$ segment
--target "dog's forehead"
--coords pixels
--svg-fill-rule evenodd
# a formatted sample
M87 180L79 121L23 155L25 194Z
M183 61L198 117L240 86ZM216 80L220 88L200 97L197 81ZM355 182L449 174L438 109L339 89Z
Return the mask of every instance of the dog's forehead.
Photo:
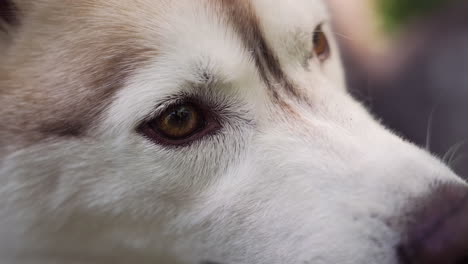
M220 38L227 28L233 29L237 36L233 37L249 42L249 38L264 37L262 41L269 42L292 29L301 27L312 32L314 25L325 19L326 13L322 1L316 0L279 1L273 4L268 0L183 0L179 1L159 0L145 0L123 1L114 0L98 1L85 0L75 1L44 0L36 1L18 1L19 9L24 10L27 15L22 23L22 28L13 48L0 69L2 88L0 101L4 106L0 114L8 125L6 131L11 134L34 133L36 136L26 135L30 139L52 136L80 136L99 119L100 115L112 101L115 95L125 84L126 80L146 63L153 60L160 55L160 48L166 40L167 36L163 28L175 31L179 30L179 36L200 32L202 27L210 27L217 22ZM270 65L269 71L276 71L279 65Z

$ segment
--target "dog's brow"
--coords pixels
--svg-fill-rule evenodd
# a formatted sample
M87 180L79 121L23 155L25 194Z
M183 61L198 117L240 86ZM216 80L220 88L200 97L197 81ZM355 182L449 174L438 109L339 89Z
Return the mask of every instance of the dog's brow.
M227 23L234 27L235 31L242 39L247 50L251 51L260 76L267 86L275 101L284 104L281 100L277 89L282 88L291 96L298 98L302 97L299 92L295 87L293 83L283 71L279 60L264 37L259 20L252 5L248 1L236 0L212 0L215 7L219 8L220 13L226 16Z

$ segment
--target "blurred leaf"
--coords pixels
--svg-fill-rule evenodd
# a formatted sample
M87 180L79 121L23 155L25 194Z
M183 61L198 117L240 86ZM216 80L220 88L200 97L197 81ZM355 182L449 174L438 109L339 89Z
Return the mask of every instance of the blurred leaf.
M393 31L397 30L402 25L410 21L412 18L424 15L432 11L445 5L454 0L377 0L377 6L380 12L383 16L385 28L389 30Z

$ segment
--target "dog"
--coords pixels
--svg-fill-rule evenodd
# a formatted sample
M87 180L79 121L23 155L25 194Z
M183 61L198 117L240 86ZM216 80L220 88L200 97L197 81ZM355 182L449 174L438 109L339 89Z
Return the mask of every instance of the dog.
M468 264L468 186L437 158L385 128L346 91L345 77L326 5L322 0L273 1L257 0L1 0L0 90L0 263L9 264L91 263L264 264L360 264L365 263L396 264Z

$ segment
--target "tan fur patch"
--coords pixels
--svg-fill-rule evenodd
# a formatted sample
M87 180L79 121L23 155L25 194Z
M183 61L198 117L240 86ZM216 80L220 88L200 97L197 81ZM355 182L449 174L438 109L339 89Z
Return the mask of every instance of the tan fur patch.
M171 5L171 1L135 0L130 2L115 0L100 1L90 0L15 0L22 14L21 26L17 28L9 41L9 47L4 53L0 52L0 116L2 123L0 130L0 145L5 146L11 144L26 144L52 137L73 137L84 136L98 121L101 114L111 102L115 93L122 87L134 71L142 67L149 61L158 55L158 28L153 29L148 25L157 25L158 16ZM251 50L261 78L266 84L274 101L284 109L294 112L282 95L300 99L301 95L292 82L283 72L279 61L263 36L261 25L249 1L237 0L206 0L208 8L215 8L217 13L225 18L227 26L232 26L243 41L247 49Z
M22 25L14 35L7 53L0 54L1 61L0 66L0 115L2 122L0 129L0 145L8 145L12 141L32 142L45 138L57 136L83 136L89 128L94 125L100 114L110 103L113 96L125 82L132 73L157 55L156 43L147 43L137 23L139 13L130 8L142 8L135 4L124 6L121 1L94 1L38 1L28 8ZM146 1L140 1L142 6Z

